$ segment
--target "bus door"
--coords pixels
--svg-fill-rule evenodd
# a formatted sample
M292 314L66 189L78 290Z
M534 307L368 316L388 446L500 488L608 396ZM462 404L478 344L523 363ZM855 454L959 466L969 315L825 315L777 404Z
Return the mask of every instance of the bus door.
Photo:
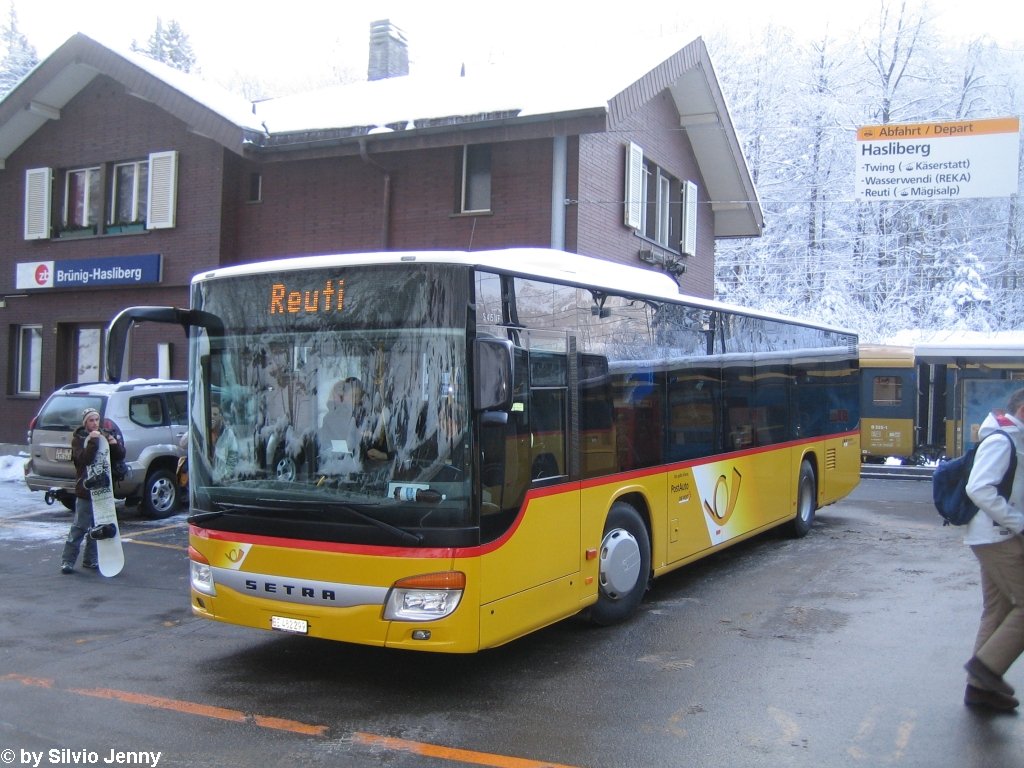
M522 338L527 346L529 382L529 408L522 423L529 435L527 452L530 482L534 483L568 475L567 453L568 417L568 341L566 333L530 330L523 333Z
M483 496L493 498L496 493L503 493L501 507L511 514L513 506L518 514L529 492L534 490L513 535L483 564L485 569L495 568L483 581L486 601L524 592L577 572L580 567L580 546L579 496L574 489L564 493L546 493L540 489L555 486L568 479L569 361L570 338L563 332L522 329L517 331L514 372L513 402L504 431L503 483L500 490L487 484L496 480L485 475L494 473L493 436L483 435L484 462L492 468L482 473ZM550 600L551 596L538 594L538 600ZM482 431L495 430L495 426L483 426ZM510 524L514 517L502 515Z

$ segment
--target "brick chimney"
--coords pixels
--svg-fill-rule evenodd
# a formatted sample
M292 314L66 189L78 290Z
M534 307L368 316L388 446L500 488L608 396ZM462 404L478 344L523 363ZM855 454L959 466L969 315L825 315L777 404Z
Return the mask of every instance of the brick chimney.
M404 34L388 20L379 20L370 23L370 34L368 80L371 81L409 75L408 47Z

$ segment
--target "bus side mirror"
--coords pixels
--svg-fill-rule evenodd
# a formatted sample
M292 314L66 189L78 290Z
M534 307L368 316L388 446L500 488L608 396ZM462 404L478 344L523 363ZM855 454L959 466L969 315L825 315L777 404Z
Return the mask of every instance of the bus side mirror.
M188 336L192 327L205 328L211 336L223 337L223 326L221 320L216 316L200 310L191 310L165 306L136 306L124 309L111 321L106 332L106 346L107 350L106 369L107 381L119 382L122 376L129 332L135 323L148 322L155 322L180 325Z
M492 338L480 338L475 341L474 368L474 408L478 411L492 411L507 412L511 409L512 399L513 365L513 346L511 341Z

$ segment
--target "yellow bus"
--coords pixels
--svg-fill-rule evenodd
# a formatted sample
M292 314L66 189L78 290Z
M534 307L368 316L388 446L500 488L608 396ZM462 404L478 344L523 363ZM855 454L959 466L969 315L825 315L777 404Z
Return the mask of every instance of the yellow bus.
M796 536L807 534L818 508L848 495L859 480L858 339L848 331L683 296L668 275L548 249L513 249L487 252L411 252L304 257L216 269L193 279L191 308L136 307L123 310L108 329L108 372L119 372L133 322L178 322L190 332L190 562L192 611L198 616L234 624L391 648L463 653L494 647L579 613L601 626L621 621L636 611L652 579L753 535L786 524Z

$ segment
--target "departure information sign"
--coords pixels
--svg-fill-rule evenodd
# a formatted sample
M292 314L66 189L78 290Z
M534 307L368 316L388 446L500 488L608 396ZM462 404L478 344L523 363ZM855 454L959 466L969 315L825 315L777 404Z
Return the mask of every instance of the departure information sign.
M949 200L1011 196L1019 191L1018 167L1020 126L1019 117L910 124L887 124L861 127L857 133L855 166L856 170L856 198L867 201L926 200Z

